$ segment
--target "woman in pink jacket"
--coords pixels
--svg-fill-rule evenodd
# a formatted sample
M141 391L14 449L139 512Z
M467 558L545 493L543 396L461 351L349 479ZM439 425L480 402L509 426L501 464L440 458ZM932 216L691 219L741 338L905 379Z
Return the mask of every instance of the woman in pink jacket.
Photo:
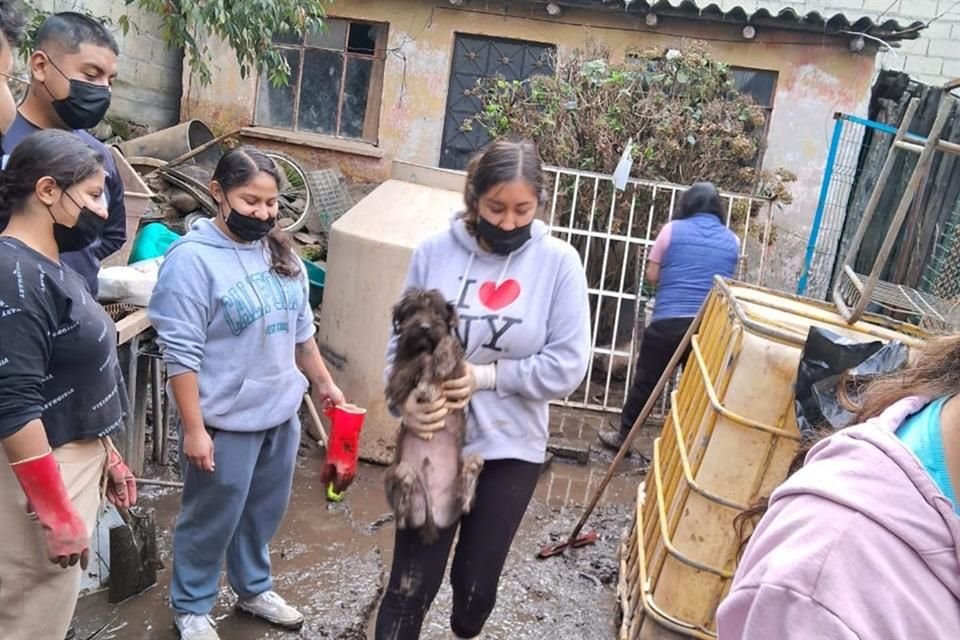
M957 500L960 484L960 335L928 341L909 368L874 382L864 392L856 424L812 445L801 468L773 493L764 514L744 551L730 593L718 610L718 640L857 640L935 640L960 638L960 519Z

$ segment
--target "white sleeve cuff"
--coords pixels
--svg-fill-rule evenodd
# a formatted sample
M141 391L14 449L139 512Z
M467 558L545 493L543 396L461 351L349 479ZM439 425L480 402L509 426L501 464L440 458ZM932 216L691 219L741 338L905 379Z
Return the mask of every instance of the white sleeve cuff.
M472 365L477 390L491 390L496 389L496 385L497 371L495 363L481 365Z

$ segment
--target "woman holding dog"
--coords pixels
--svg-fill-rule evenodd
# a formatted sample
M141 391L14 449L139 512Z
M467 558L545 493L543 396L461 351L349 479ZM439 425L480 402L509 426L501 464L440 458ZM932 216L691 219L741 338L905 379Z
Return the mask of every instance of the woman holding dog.
M305 272L287 240L276 230L280 177L272 160L254 148L243 147L226 152L216 167L209 190L220 211L214 220L202 220L168 251L148 310L170 375L170 387L181 418L184 487L174 537L174 565L170 591L176 626L183 640L216 640L218 636L209 616L217 597L221 568L226 557L228 581L239 598L237 609L284 628L299 628L304 616L273 591L268 545L278 529L289 500L300 437L298 409L309 383L317 406L345 402L324 364L314 339L313 315L309 305Z
M573 393L586 373L590 353L589 308L585 275L575 248L549 235L546 225L536 219L545 202L544 177L537 151L532 143L499 140L471 160L465 182L465 211L452 220L450 228L427 239L414 252L404 288L439 289L459 314L458 334L466 352L467 375L445 384L445 396L434 402L418 402L413 395L399 408L405 428L425 436L443 427L447 412L467 407L467 433L463 455L478 454L485 462L477 484L473 508L457 525L440 530L438 541L426 545L416 530L397 530L389 584L379 610L376 629L377 640L417 639L425 616L441 584L456 537L452 568L453 606L450 621L453 638L477 638L494 607L500 575L514 537L534 491L546 451L548 436L548 403ZM395 335L388 353L388 362L393 362Z

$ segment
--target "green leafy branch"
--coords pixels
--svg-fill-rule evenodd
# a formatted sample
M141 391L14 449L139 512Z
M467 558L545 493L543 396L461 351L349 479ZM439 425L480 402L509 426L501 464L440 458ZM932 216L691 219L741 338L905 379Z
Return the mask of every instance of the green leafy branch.
M207 36L214 36L226 42L236 55L241 77L247 78L251 73L265 73L272 84L279 86L288 84L291 68L273 40L279 34L301 39L307 33L317 31L324 27L325 7L330 0L124 0L125 7L135 6L160 17L160 36L169 48L183 49L190 65L202 85L209 85L212 80L212 73L208 63L211 57ZM130 21L129 13L122 15L116 21L84 11L110 27L116 27L124 35L137 26ZM34 14L28 30L28 38L32 39L46 15L28 1L27 6ZM24 47L25 58L31 53Z

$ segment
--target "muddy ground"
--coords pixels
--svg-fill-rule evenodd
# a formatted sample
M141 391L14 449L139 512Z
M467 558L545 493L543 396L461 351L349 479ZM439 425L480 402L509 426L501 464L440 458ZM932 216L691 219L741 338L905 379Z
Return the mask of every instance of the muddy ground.
M533 558L542 545L560 540L568 533L603 476L612 456L594 449L586 466L555 459L543 471L535 495L514 544L501 581L497 605L482 636L486 640L575 640L615 638L618 612L615 595L618 569L616 549L633 513L642 471L636 462L626 462L618 472L588 526L601 534L597 544L548 561ZM224 583L214 615L222 638L229 640L298 638L321 639L372 639L373 620L391 562L393 525L382 488L382 467L363 466L344 503L327 503L318 476L322 451L305 447L301 451L289 513L272 547L276 590L304 612L307 622L299 633L283 632L233 612L234 595ZM166 566L154 588L118 606L108 605L106 591L82 597L77 610L77 637L83 639L107 623L107 630L97 640L175 640L168 600L171 559L171 536L179 502L178 489L144 489L141 504L156 508L161 558ZM598 419L566 417L556 421L555 434L567 446L587 448L593 440ZM427 616L422 636L426 640L449 638L450 586L445 583ZM176 478L176 469L153 469L156 477Z

